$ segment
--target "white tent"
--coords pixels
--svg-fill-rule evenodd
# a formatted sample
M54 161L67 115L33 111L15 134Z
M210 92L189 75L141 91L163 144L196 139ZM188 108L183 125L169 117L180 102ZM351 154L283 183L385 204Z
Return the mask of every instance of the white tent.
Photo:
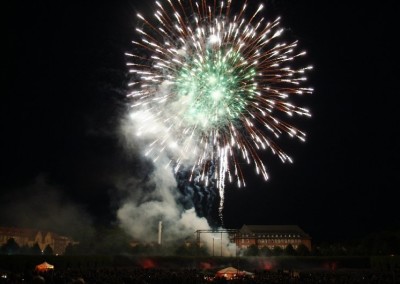
M241 270L237 269L239 268L231 267L227 267L218 271L217 272L215 276L218 278L222 278L223 277L229 280L246 276L252 276L253 274L253 273Z
M240 275L238 274L240 273L239 269L232 267L227 267L218 271L217 270L216 276L217 278L221 278L223 277L229 280L235 278Z
M35 268L37 271L46 271L52 269L54 269L54 265L52 265L48 263L46 261L42 263L37 265Z

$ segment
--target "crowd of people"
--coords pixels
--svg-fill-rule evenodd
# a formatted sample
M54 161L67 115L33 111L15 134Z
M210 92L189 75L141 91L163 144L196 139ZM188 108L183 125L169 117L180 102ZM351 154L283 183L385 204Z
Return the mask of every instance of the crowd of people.
M366 283L367 284L393 284L400 283L400 273L394 271L390 272L358 271L305 271L301 272L273 271L254 271L254 275L228 280L223 277L217 277L210 272L187 269L177 270L151 269L111 268L109 269L62 270L50 270L46 272L27 271L23 273L8 273L3 272L0 279L0 283L15 284L25 283L40 284L145 284L203 284L218 283L269 284L287 284L294 283L299 284L308 283L313 284L319 283L358 284Z

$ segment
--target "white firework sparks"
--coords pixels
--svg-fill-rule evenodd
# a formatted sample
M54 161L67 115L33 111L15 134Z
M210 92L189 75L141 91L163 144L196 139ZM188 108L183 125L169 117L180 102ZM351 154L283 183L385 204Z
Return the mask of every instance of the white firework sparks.
M163 4L156 0L154 17L150 20L138 14L142 25L136 29L142 40L133 42L139 52L125 54L130 58L128 65L132 74L131 91L129 95L132 99L132 118L140 125L137 135L157 137L149 142L144 154L157 161L162 153L168 153L170 160L165 166L173 166L176 173L183 165L192 164L192 180L196 169L201 169L200 177L207 187L210 177L215 181L220 195L220 215L223 209L225 181L236 181L239 188L246 185L239 161L253 164L257 173L268 179L266 167L258 152L269 149L284 162L293 160L274 142L284 133L305 142L306 134L283 120L296 115L312 116L306 108L296 106L289 101L292 97L312 93L313 89L302 86L306 79L303 74L313 67L295 68L291 67L292 62L306 53L296 51L297 42L283 43L279 41L283 31L280 27L279 18L271 22L266 21L262 16L263 4L247 17L247 0L234 15L231 0L221 2L204 0L168 0ZM208 173L211 164L215 166L212 178Z

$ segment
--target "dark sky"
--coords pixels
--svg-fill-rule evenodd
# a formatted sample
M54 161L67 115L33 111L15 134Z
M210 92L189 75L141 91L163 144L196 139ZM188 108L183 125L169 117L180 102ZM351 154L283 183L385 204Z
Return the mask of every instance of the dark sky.
M49 215L64 216L77 216L83 224L112 223L121 197L115 188L116 181L131 176L146 175L146 165L136 153L127 154L117 130L127 106L126 94L128 78L124 53L132 49L131 40L135 38L136 12L151 13L151 1L39 1L15 1L3 10L6 31L2 33L3 56L2 65L4 82L0 106L1 123L0 226L37 225L37 216L52 221ZM393 41L398 32L395 28L394 5L388 1L371 6L314 0L283 1L267 1L267 15L282 16L282 26L289 28L289 33L299 40L301 49L307 50L307 61L315 67L308 75L309 82L316 91L303 101L313 114L311 119L295 118L293 124L300 126L309 135L306 143L283 138L281 145L294 160L294 164L281 164L276 156L266 155L266 163L271 177L268 183L248 171L248 186L244 190L227 185L224 219L226 227L239 227L243 224L297 224L317 240L356 238L371 232L400 227L398 215L398 160L399 130L397 112L397 90L395 86L397 47ZM13 217L22 208L29 208L38 214Z

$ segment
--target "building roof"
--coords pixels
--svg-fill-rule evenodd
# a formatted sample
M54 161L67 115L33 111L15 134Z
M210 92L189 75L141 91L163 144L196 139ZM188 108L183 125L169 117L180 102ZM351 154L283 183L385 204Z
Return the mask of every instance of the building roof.
M0 227L0 235L5 235L17 237L26 237L30 239L34 239L38 232L40 232L39 230L23 228L7 227Z
M268 234L285 235L285 237L292 236L299 236L302 238L307 238L311 239L312 238L299 227L300 226L294 225L243 225L241 229L240 228L239 233L244 234Z
M56 240L60 240L62 239L67 240L71 239L69 237L61 236L53 232L47 231L43 231L35 229L26 228L6 227L0 227L0 235L3 235L15 237L23 237L27 238L32 241L34 241L36 236L41 233L43 238L47 236L45 235L51 234L52 238Z

